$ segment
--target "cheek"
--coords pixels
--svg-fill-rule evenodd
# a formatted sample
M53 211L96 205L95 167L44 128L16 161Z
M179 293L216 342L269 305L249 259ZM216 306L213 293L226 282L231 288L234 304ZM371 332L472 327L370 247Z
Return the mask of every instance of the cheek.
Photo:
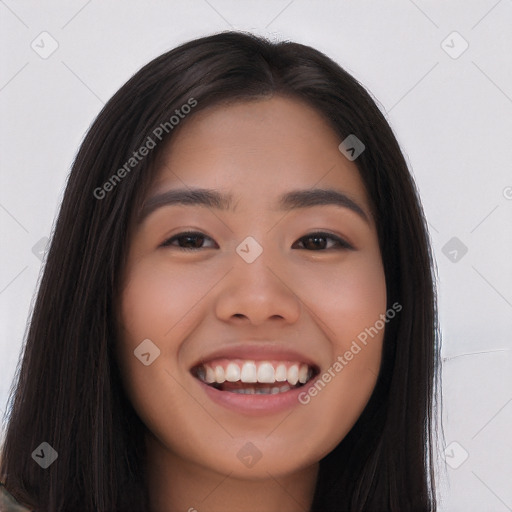
M201 296L202 285L183 273L169 268L165 271L154 261L139 261L126 276L126 282L121 295L120 312L120 337L117 352L117 357L125 390L135 410L150 432L163 434L168 426L173 421L173 435L179 439L187 437L187 431L180 422L174 421L176 410L186 410L190 405L190 397L182 392L180 386L175 383L180 380L179 369L180 334L186 325L194 319L190 312ZM150 359L154 361L146 366L134 353L142 342L149 339L157 349L158 356L153 359L153 345L149 345Z
M353 262L340 265L336 271L331 270L329 275L316 275L314 281L321 284L308 288L313 291L308 296L308 301L319 319L326 335L331 340L331 351L330 358L317 380L317 385L302 396L302 402L309 410L312 417L322 416L325 420L320 429L326 452L343 439L358 419L369 399L375 386L380 366L385 324L381 319L386 312L386 285L384 272L379 253L376 252L365 257L354 258Z
M310 291L304 298L322 320L326 330L326 334L334 343L338 349L343 348L348 340L354 339L365 329L373 325L386 310L386 282L383 268L379 253L361 254L335 267L326 268L306 274L302 271L303 287ZM302 274L297 272L298 277Z
M178 348L172 344L172 336L165 335L172 332L173 326L184 313L180 312L183 305L183 295L187 293L183 287L179 288L181 293L177 295L175 286L169 286L169 282L163 278L156 265L149 265L140 261L127 274L121 297L119 316L120 328L120 337L117 349L118 360L121 367L125 387L135 403L142 403L143 396L154 396L150 388L157 386L161 389L169 385L169 377L165 370L172 370L168 363L175 361ZM152 345L146 342L152 363L146 366L134 353L144 340L151 340ZM175 281L180 278L171 275L169 281Z
M165 339L171 338L172 331L182 319L186 322L186 317L200 300L204 292L208 288L210 280L198 274L197 270L184 271L176 266L166 266L149 260L145 262L139 262L132 272L128 274L122 297L121 313L123 325L125 332L142 339L146 338Z

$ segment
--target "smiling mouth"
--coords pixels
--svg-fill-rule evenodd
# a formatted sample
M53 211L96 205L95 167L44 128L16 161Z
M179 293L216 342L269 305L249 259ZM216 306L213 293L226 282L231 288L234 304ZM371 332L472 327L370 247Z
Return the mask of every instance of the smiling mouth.
M243 394L255 395L267 395L284 393L303 386L319 373L318 368L301 362L287 361L263 361L232 359L219 359L198 365L191 369L192 375L203 383L220 391Z

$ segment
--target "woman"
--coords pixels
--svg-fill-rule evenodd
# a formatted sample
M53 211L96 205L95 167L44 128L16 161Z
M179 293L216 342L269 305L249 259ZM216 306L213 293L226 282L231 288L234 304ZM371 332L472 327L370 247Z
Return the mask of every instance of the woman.
M115 94L99 115L80 148L68 182L32 318L2 452L0 476L10 494L34 511L176 511L432 511L436 510L433 464L433 407L439 352L433 264L426 225L416 189L393 132L369 95L356 80L318 50L295 43L273 43L247 33L226 32L188 42L148 63Z

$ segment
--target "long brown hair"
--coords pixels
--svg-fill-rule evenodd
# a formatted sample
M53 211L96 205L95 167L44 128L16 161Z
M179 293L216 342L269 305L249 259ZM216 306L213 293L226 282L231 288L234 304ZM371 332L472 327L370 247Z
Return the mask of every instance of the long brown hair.
M343 511L436 511L433 455L439 351L434 267L426 223L417 191L392 129L366 90L336 63L312 47L290 42L274 42L242 32L226 32L190 41L153 60L133 76L105 105L85 137L72 168L54 231L28 331L24 351L9 401L7 426L0 464L0 475L8 490L20 501L39 511L148 511L145 477L144 427L124 393L112 346L117 336L115 309L119 299L120 281L130 239L130 219L138 209L156 171L155 159L176 131L169 126L157 147L134 165L126 166L134 152L146 144L150 135L193 98L197 102L189 116L211 105L282 95L304 100L326 118L341 140L354 133L367 147L355 162L369 194L375 215L386 280L388 306L396 302L404 306L399 316L386 327L381 368L375 390L360 418L340 444L320 462L320 470L312 510L316 512ZM31 459L31 452L45 441L59 453L57 461L44 470ZM115 183L111 177L124 167L126 171Z

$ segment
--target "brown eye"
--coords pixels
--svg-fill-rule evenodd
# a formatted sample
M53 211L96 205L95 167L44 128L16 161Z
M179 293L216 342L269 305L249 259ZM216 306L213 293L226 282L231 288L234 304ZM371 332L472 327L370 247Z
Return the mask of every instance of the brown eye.
M299 242L303 244L307 250L311 250L316 251L321 250L332 249L345 250L343 249L353 250L354 248L344 240L340 238L329 233L321 232L317 232L315 233L311 233L299 239ZM334 241L335 247L326 248L327 240Z
M205 239L214 241L202 233L198 232L184 232L176 235L165 241L162 245L162 247L175 247L181 250L188 251L195 251L202 248L202 244ZM173 243L174 241L178 241L178 245Z
M349 243L342 239L329 233L321 232L315 232L300 238L298 242L302 243L306 250L321 251L333 249L342 250L351 250L355 249ZM174 247L180 250L187 251L196 251L203 248L210 248L202 246L205 240L209 240L215 243L211 238L199 232L184 232L176 235L165 241L161 246L164 247ZM329 240L334 242L334 247L327 247Z

